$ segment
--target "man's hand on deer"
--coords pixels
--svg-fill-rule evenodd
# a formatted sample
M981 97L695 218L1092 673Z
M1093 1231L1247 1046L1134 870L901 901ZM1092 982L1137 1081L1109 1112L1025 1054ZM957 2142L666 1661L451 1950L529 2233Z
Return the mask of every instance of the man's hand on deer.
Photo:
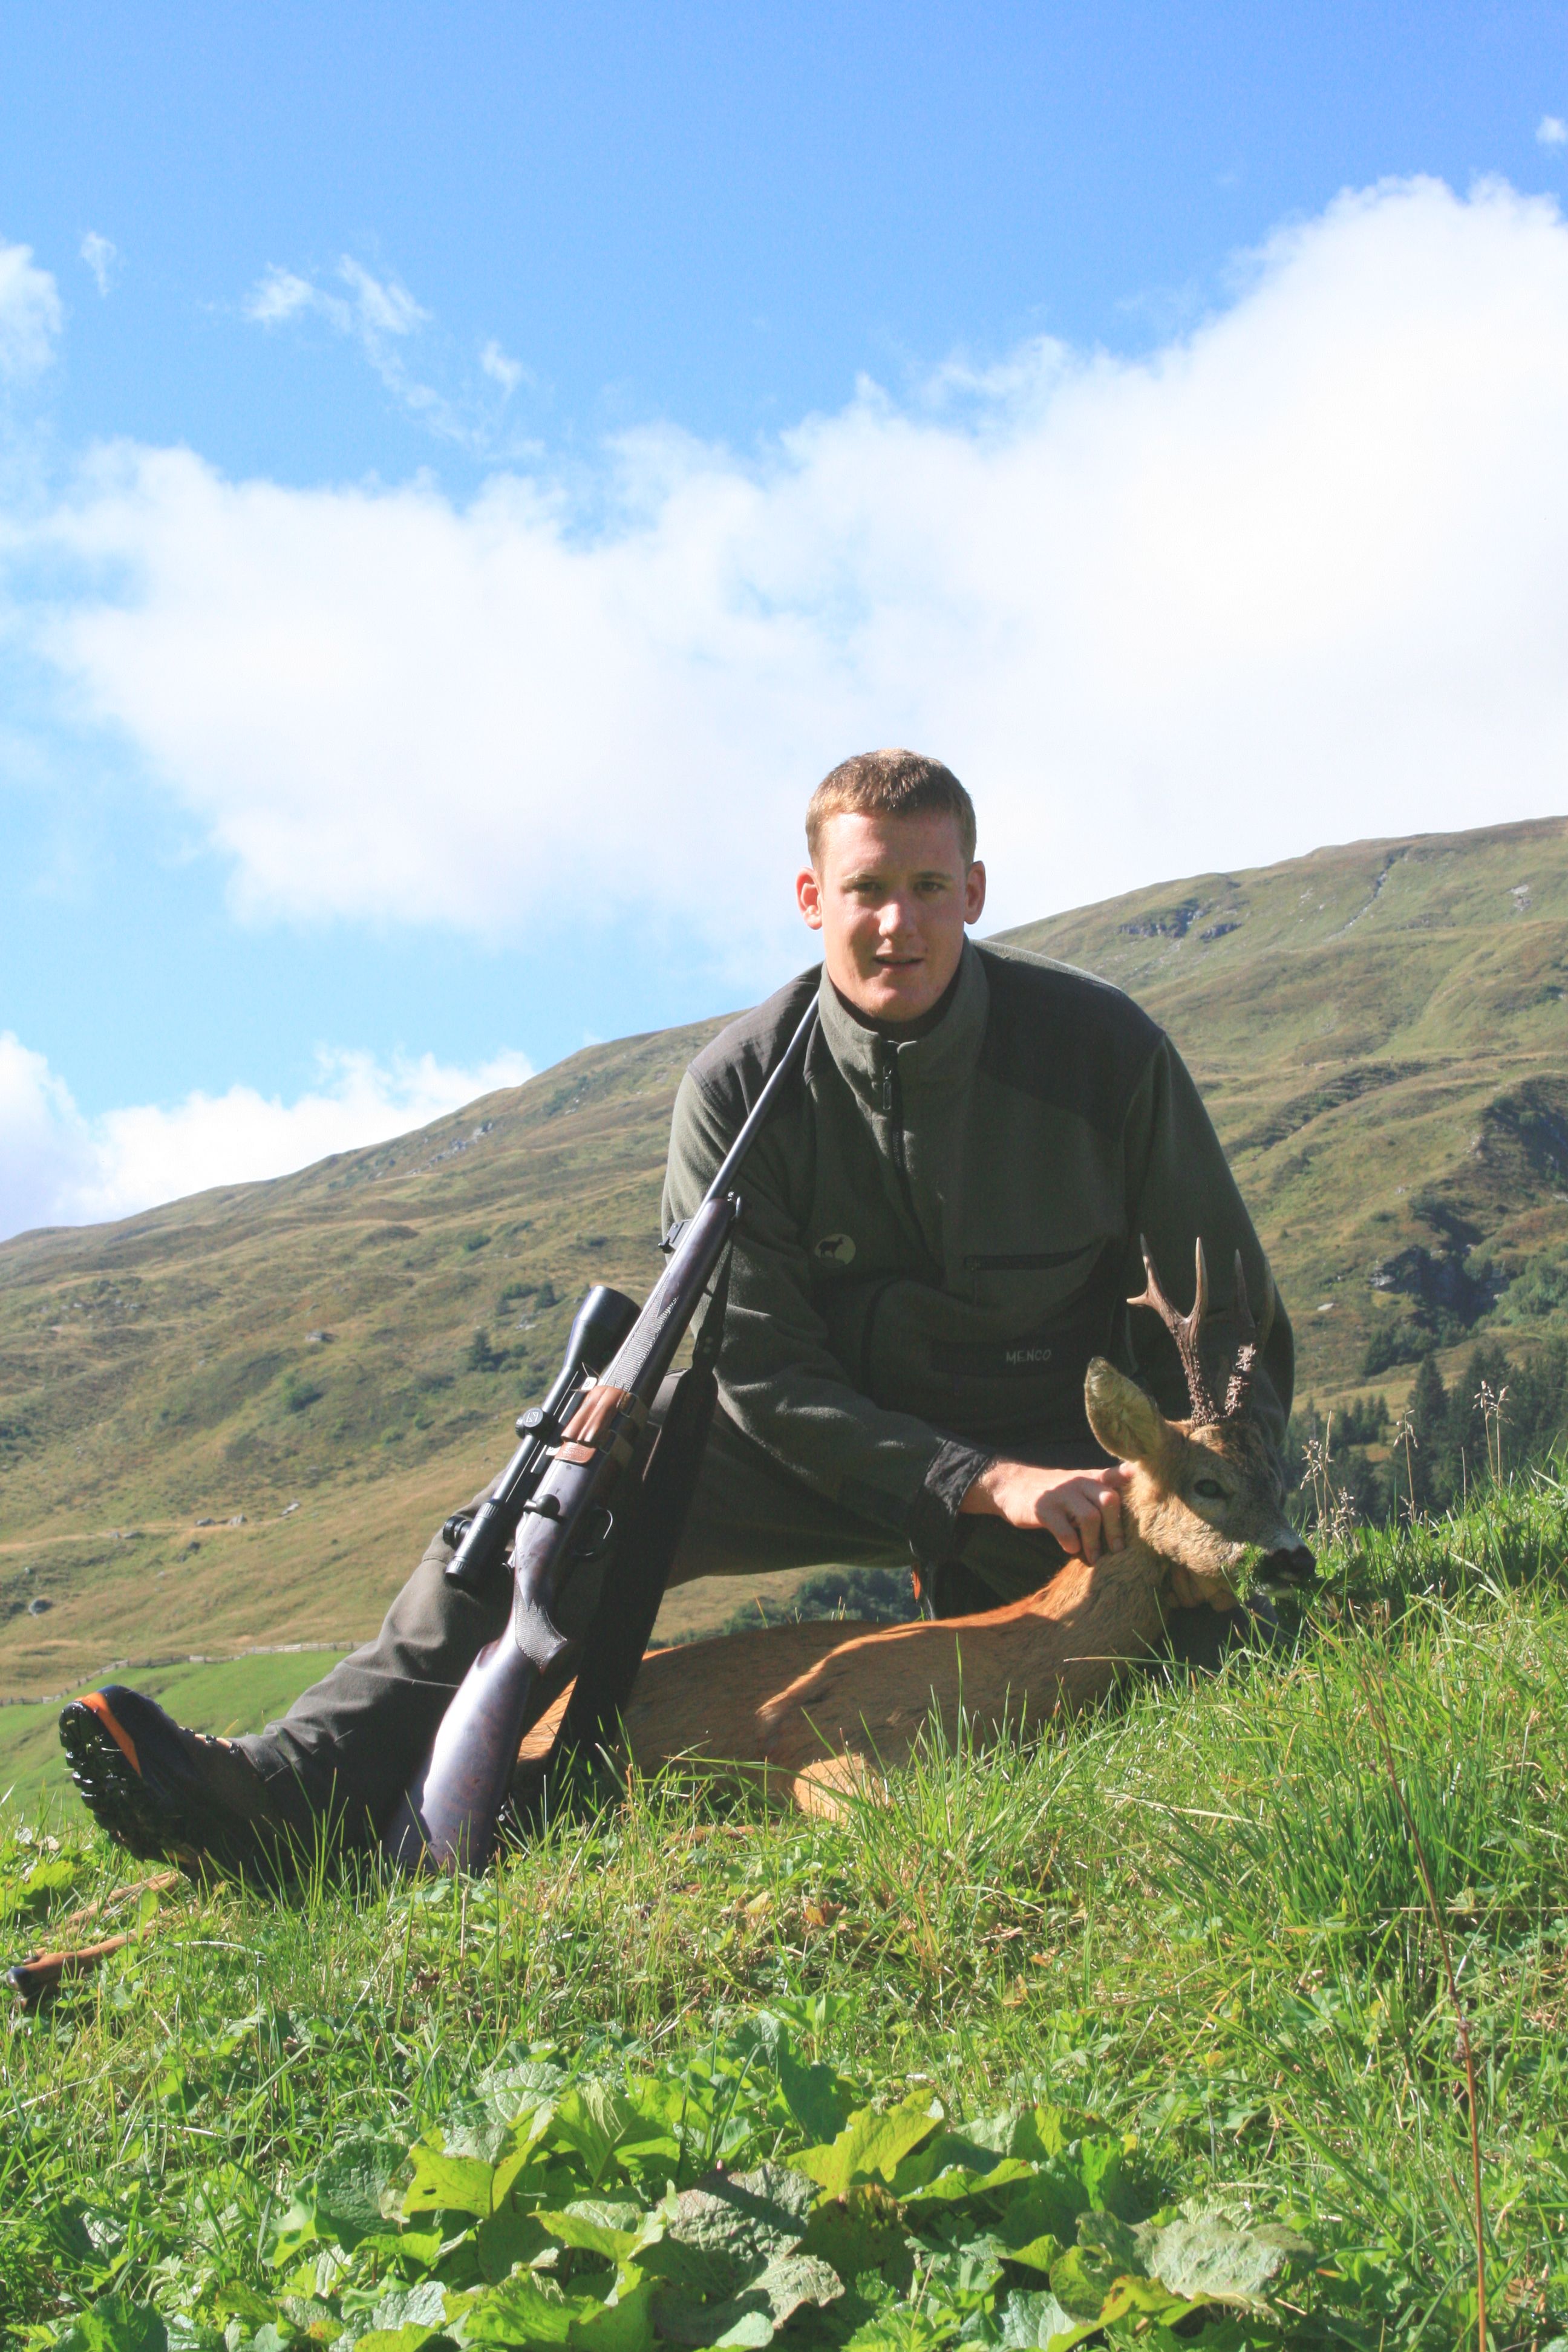
M1003 1460L994 1463L973 1482L960 1506L963 1514L1000 1516L1016 1528L1048 1531L1067 1553L1080 1556L1092 1566L1103 1553L1117 1553L1122 1546L1121 1502L1132 1465L1124 1463L1113 1468L1079 1470L1050 1469Z

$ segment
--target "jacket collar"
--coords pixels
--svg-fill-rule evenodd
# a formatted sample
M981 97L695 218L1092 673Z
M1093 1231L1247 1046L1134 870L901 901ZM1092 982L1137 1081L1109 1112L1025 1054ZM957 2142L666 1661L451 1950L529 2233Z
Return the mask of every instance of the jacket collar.
M984 1034L989 1010L989 987L982 957L969 939L964 940L957 987L947 1011L936 1027L923 1036L897 1043L861 1024L843 1004L824 970L819 990L820 1022L824 1038L841 1075L868 1108L883 1112L888 1107L888 1077L896 1066L900 1091L960 1087L971 1077Z

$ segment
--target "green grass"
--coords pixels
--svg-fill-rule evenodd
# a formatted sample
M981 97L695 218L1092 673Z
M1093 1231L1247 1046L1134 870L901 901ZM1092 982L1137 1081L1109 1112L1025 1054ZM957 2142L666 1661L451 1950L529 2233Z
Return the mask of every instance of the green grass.
M1440 1946L1378 1729L1426 1853L1477 2056L1492 2345L1542 2347L1568 2333L1568 1486L1522 1481L1439 1526L1364 1534L1341 1553L1293 1652L1235 1663L1208 1684L1149 1678L1126 1706L1023 1750L929 1750L880 1806L837 1823L784 1818L670 1778L564 1823L479 1883L406 1886L322 1874L284 1905L224 1887L169 1898L153 1937L41 2014L11 2021L0 2135L0 2282L15 2328L48 2328L108 2294L72 2347L157 2346L135 2304L261 2352L376 2326L373 2352L411 2352L446 2327L470 2341L646 2345L650 2308L677 2341L711 2340L719 2323L658 2302L685 2255L660 2196L713 2162L806 2164L858 2105L918 2102L914 2151L810 2222L847 2288L787 2322L782 2341L882 2347L1047 2341L1052 2294L1081 2314L1114 2273L1161 2266L1124 2228L1158 2217L1228 2215L1232 2246L1279 2222L1311 2242L1267 2290L1274 2315L1204 2305L1178 2324L1167 2281L1106 2330L1110 2343L1451 2347L1475 2339L1468 2124ZM121 1873L100 1843L28 1843L13 1813L0 1864L19 1945ZM486 2158L547 2077L481 2076L542 2051L565 2070L535 2152L494 2218ZM668 2243L608 2263L563 2210L589 2196ZM953 2154L961 2120L991 2153Z
M256 1730L283 1713L297 1696L336 1664L340 1652L313 1650L135 1671L99 1678L124 1680L163 1703L179 1719L219 1736ZM61 1700L0 1706L0 1801L32 1814L47 1809L57 1828L79 1812L74 1790L64 1769L57 1729Z

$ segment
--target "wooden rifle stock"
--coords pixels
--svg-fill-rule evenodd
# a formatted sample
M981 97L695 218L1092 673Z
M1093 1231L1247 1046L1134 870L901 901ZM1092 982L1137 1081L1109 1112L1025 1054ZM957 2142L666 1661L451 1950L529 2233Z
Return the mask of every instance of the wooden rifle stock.
M513 1548L514 1604L509 1628L479 1654L442 1719L430 1751L383 1837L384 1849L401 1869L432 1864L447 1870L481 1868L491 1852L537 1679L567 1645L552 1620L556 1597L575 1557L606 1540L611 1522L606 1498L633 1455L658 1388L729 1245L742 1204L730 1185L791 1071L803 1060L817 1013L815 998L763 1089L693 1218L670 1236L673 1252L662 1276L598 1381L586 1390L521 1507Z

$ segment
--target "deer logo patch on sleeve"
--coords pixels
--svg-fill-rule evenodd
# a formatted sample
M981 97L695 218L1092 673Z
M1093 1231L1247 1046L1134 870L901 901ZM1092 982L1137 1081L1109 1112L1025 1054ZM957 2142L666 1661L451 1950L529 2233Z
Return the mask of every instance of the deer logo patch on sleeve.
M813 1255L819 1260L847 1265L856 1256L856 1244L850 1234L840 1233L824 1235L814 1244Z

